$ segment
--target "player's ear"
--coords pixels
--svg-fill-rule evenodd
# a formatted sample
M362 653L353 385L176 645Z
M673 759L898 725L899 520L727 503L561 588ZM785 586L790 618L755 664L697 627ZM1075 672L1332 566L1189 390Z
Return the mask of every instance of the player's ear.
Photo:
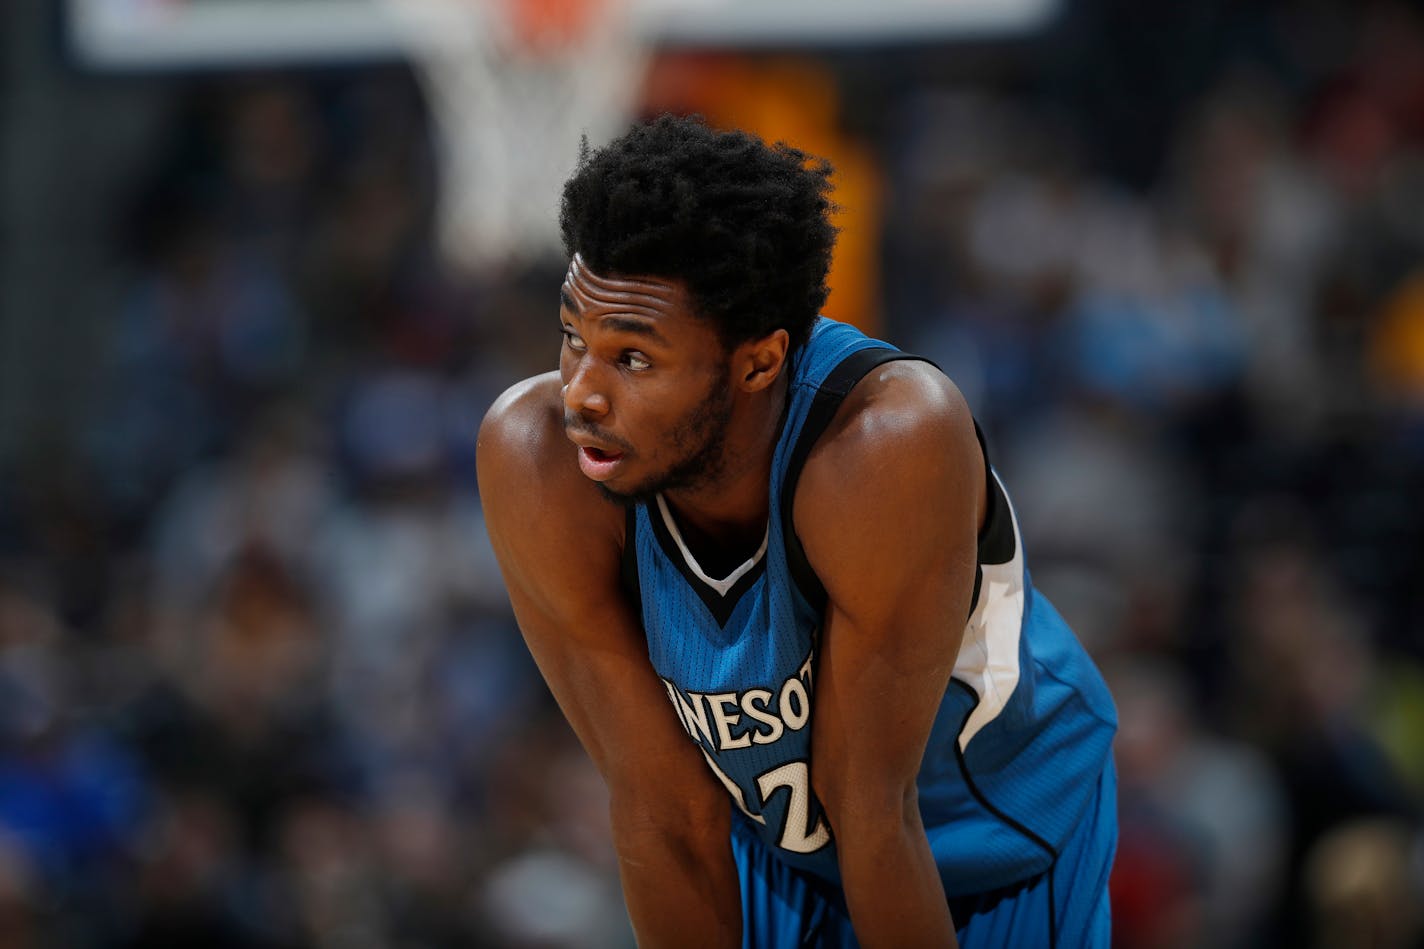
M777 329L766 336L740 344L734 356L734 364L737 368L736 378L739 386L746 392L760 391L770 386L779 376L784 366L790 343L789 333L784 329Z

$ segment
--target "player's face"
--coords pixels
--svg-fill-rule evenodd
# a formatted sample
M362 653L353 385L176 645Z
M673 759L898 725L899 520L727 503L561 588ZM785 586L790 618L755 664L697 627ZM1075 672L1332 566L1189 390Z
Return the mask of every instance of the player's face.
M680 282L654 277L610 277L594 273L575 255L562 288L560 316L564 338L560 356L565 432L576 447L580 468L608 497L623 503L643 502L658 493L694 487L715 480L721 469L725 437L733 406L727 354L713 327L695 315L687 292Z

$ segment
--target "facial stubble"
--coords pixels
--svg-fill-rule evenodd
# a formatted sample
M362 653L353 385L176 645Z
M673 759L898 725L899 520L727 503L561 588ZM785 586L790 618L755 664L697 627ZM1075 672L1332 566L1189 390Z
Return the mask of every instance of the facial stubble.
M726 437L733 409L733 393L723 380L718 380L705 397L680 421L667 438L677 458L665 471L651 476L642 484L629 491L615 491L603 483L597 483L598 490L609 500L624 506L632 506L649 503L659 495L670 491L693 489L715 481L724 470Z

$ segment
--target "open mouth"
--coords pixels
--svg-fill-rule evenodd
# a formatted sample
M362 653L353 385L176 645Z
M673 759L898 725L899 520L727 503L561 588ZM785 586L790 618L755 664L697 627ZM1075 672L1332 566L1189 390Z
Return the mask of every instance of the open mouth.
M582 472L588 477L597 481L603 481L612 475L617 465L624 457L623 452L611 451L593 447L580 447L579 452L579 462Z

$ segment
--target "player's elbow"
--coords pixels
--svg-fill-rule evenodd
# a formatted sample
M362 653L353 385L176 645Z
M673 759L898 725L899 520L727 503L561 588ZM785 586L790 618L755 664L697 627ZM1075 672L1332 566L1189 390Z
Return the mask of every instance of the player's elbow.
M889 831L897 833L922 827L916 782L912 779L904 781L883 780L871 781L862 780L832 781L818 785L816 789L838 838L845 835L870 831Z
M615 847L623 859L637 859L639 855L654 852L671 853L683 859L696 859L725 848L730 829L728 804L725 798L703 793L678 793L666 787L613 788L610 797L611 824Z

